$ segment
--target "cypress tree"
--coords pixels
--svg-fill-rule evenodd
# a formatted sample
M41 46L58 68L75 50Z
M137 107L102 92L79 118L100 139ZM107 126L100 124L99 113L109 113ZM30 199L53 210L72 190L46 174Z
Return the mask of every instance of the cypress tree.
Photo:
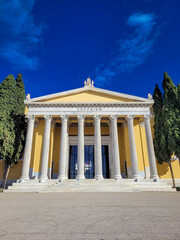
M16 81L16 87L15 102L15 106L13 114L14 115L15 129L15 133L16 137L15 139L14 146L13 159L14 163L17 163L23 150L25 139L26 126L25 119L25 103L24 105L25 93L24 84L22 79L22 75L20 72L17 76Z
M178 84L177 89L177 101L178 111L175 113L177 113L176 122L176 135L175 133L176 139L176 146L175 155L178 157L179 161L180 164L180 84Z
M175 136L177 131L178 131L176 123L176 120L179 112L178 108L177 89L172 80L168 75L167 73L164 73L164 77L163 84L164 94L163 109L162 114L167 133L168 137L168 148L170 152L171 156L176 149L176 145Z
M155 152L158 163L162 164L163 162L167 162L169 166L171 173L173 183L173 187L175 187L175 184L173 171L171 163L171 156L176 152L177 146L177 139L176 141L178 130L179 132L176 122L177 124L177 118L179 110L178 109L177 93L177 89L172 80L165 71L164 75L164 79L162 85L164 90L163 99L162 97L162 93L160 93L160 89L155 88L154 94L153 95L154 99L154 103L153 107L155 115L155 134L154 138Z
M6 180L10 169L15 164L16 164L19 159L21 152L22 154L24 144L26 127L24 114L25 108L24 102L25 96L24 86L22 78L22 74L18 74L16 81L13 75L9 75L0 85L0 157L4 160L4 164L3 187L5 188L6 184Z
M4 175L3 173L4 184L5 186L7 176L12 162L12 159L14 148L15 135L14 128L13 112L14 106L15 92L16 82L13 75L8 75L3 81L0 85L0 156L4 161Z
M154 141L154 146L156 157L159 163L162 164L163 162L162 158L161 160L161 155L160 151L163 150L163 149L159 147L159 143L161 142L162 124L163 123L162 118L162 114L163 100L161 91L156 83L155 88L153 95L154 102L153 106L154 116L154 136L153 143Z

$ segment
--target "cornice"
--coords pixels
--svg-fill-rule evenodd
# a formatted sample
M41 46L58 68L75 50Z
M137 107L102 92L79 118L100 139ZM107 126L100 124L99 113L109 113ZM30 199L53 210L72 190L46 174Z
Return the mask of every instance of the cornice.
M153 103L154 102L113 102L115 103L109 102L88 102L84 103L80 102L61 102L28 102L26 101L25 103L27 107L32 107L34 108L39 107L37 108L42 107L78 107L84 106L91 107L151 107Z

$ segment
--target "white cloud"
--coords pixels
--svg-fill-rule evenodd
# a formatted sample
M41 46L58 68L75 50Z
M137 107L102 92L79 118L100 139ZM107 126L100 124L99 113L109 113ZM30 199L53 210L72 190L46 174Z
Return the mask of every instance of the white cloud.
M134 28L133 33L129 37L119 40L119 48L116 53L114 58L111 59L107 64L105 68L97 67L96 72L96 76L95 81L97 85L103 85L112 81L113 78L118 74L124 72L130 72L138 66L143 64L146 60L148 56L152 53L152 49L155 42L159 33L156 26L155 16L149 13L147 14L138 12L131 15L127 20L127 25Z
M34 23L34 19L32 14L32 10L36 0L1 0L0 9L0 25L1 29L0 36L0 56L12 63L15 66L32 70L37 68L39 62L37 54L37 48L41 46L42 40L42 35L44 26L39 24L39 26Z

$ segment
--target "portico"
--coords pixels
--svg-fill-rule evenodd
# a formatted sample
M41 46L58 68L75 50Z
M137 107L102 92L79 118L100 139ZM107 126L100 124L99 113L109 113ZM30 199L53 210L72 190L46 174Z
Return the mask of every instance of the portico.
M149 178L155 181L159 179L156 166L152 137L150 119L151 115L150 108L154 100L136 97L95 88L92 81L88 79L84 88L68 91L66 92L33 99L27 99L26 102L28 109L28 116L27 114L28 124L26 143L24 153L22 173L20 181L22 182L32 178L38 178L40 182L45 182L50 178L54 178L60 181L71 178L70 172L72 161L70 161L70 150L71 146L77 146L77 153L74 154L75 161L74 165L75 177L78 180L86 179L88 175L84 172L91 168L93 178L97 180L103 180L103 175L116 180L122 179L122 175L127 178L131 178L137 181L142 178ZM139 174L139 163L137 151L137 133L134 122L145 125L146 147L147 150L142 150L148 152L148 157L150 176ZM57 101L58 97L74 95L85 92L96 94L99 98L100 102L89 101L85 99L77 102ZM41 131L42 137L39 158L39 169L38 174L32 169L31 165L35 164L36 158L35 153L35 145L32 151L33 142L37 138L35 129L42 124ZM93 146L92 160L86 164L86 157L85 152L86 146ZM126 157L130 154L130 168L128 168L126 159L124 159L122 145L127 149L126 145L129 145L129 153L126 149ZM123 140L119 131L120 128L123 132L127 128L128 135L128 139ZM102 101L101 94L112 98L112 101ZM102 152L103 146L107 146L105 155L106 160L102 160ZM55 150L58 154L58 161L55 162L53 154ZM122 160L126 164L122 174ZM58 168L58 173L53 172L55 168L55 163ZM106 167L107 175L104 174L104 165L108 166ZM60 135L56 135L59 127L60 129ZM115 97L119 97L119 101L114 101ZM105 138L107 145L102 145ZM77 134L70 133L75 129ZM105 127L106 133L102 132ZM52 142L52 131L54 136ZM88 140L92 143L87 144ZM58 147L56 142L59 142Z

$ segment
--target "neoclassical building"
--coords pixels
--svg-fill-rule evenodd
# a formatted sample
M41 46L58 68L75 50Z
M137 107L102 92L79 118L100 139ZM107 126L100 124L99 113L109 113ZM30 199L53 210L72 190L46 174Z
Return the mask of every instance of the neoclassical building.
M97 180L113 179L121 182L131 179L130 182L142 182L155 183L159 184L161 178L168 178L169 171L166 166L160 166L156 162L153 145L152 132L153 128L152 109L153 99L149 93L148 99L115 92L94 87L94 82L89 78L84 83L84 87L76 89L40 97L31 99L29 94L26 99L28 125L25 148L23 157L21 174L18 182L19 186L30 182L43 186L48 182L58 183L67 182L71 179L74 179L74 184L80 182L84 182L88 179ZM180 178L176 172L175 170L175 177Z

